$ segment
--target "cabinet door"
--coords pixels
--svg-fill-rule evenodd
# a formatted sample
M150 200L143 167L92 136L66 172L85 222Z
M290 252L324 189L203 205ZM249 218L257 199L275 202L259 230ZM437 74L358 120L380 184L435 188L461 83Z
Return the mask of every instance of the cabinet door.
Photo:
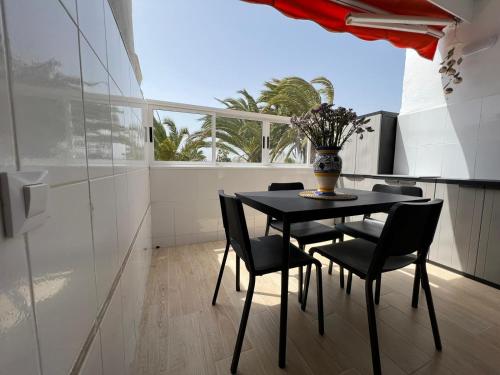
M382 115L378 114L370 117L370 125L374 130L374 132L364 134L363 139L359 139L360 135L356 135L357 139L355 170L357 174L366 174L370 175L377 174L378 172L379 149L381 132L381 123Z
M342 172L344 173L353 174L357 172L355 170L356 152L358 137L356 136L352 136L349 141L345 144L339 154L342 159Z
M495 283L500 284L500 190L485 189L484 205L478 254L477 264L475 272L476 276Z
M444 200L443 207L434 239L428 258L441 264L466 273L473 274L476 262L484 194L484 190L480 188L467 187L454 184L444 184L436 183L435 197Z

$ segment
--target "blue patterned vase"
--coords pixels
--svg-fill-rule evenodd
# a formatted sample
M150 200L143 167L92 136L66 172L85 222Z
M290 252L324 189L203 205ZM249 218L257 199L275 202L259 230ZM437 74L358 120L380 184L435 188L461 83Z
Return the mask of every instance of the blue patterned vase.
M318 147L315 159L313 165L314 173L318 183L318 187L316 193L318 195L335 195L334 190L342 169L342 160L339 154L340 148L336 147Z

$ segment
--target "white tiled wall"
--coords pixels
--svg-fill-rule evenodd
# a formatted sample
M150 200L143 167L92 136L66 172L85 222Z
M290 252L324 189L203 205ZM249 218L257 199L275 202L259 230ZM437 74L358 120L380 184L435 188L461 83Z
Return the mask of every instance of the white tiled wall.
M49 171L49 221L27 234L8 239L0 232L0 375L67 375L76 363L81 363L80 373L87 375L131 374L151 253L151 222L148 166L146 161L142 95L108 2L104 0L2 0L0 22L5 22L6 36L0 26L0 171L43 169ZM81 351L90 337L89 352ZM96 335L91 334L93 325L97 325ZM105 311L101 322L99 313Z
M442 87L448 82L439 74L440 63L451 47L455 45L458 55L461 47L468 46L500 33L500 24L497 19L500 9L500 1L491 1L478 8L471 23L460 23L456 30L450 31L439 42L435 58L431 61L421 58L414 51L408 50L406 56L401 109L399 119L394 169L394 173L418 175L436 175L453 178L500 179L500 169L497 164L500 154L500 82L498 78L498 67L500 63L500 43L495 43L492 47L464 57L463 61L458 69L463 77L463 83L454 86L454 92L446 97Z
M271 182L287 182L298 181L303 183L306 188L314 188L316 183L311 168L243 168L234 167L222 168L190 167L159 167L151 167L151 193L153 240L153 246L168 246L216 240L225 238L221 219L217 189L224 189L226 193L231 194L237 192L265 190ZM250 235L263 235L265 228L266 216L246 206L245 211Z
M498 168L500 133L500 95L495 95L458 104L452 104L418 112L401 114L398 119L394 173L424 176L439 176L453 178L500 179L500 168Z

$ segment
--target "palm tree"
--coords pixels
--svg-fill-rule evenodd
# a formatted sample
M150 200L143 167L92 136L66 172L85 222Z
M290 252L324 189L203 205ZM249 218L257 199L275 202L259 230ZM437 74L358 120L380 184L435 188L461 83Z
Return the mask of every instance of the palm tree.
M333 104L334 98L334 88L332 82L324 77L317 77L309 82L299 77L292 76L279 79L273 79L264 84L265 88L262 92L258 100L261 103L266 103L261 112L285 116L298 116L303 114L313 108L318 106L323 102ZM280 126L271 126L271 161L279 160L286 162L294 162L294 160L299 160L305 162L307 146L307 139L301 135L298 129Z
M265 88L261 93L258 101L265 104L261 112L285 116L299 116L311 109L318 106L323 102L333 105L334 97L334 88L332 82L324 77L317 77L309 82L299 77L293 77L278 78L264 83Z
M265 88L257 100L244 89L237 92L241 97L234 98L216 99L228 109L285 116L300 115L324 102L333 103L334 97L334 91L333 84L326 77L317 77L309 82L299 77L287 77L280 79L274 79L264 84ZM256 121L217 117L216 131L218 154L218 161L234 161L261 162L261 157L262 128L260 123ZM286 162L305 161L307 141L297 130L283 124L271 124L271 135L270 154L271 162ZM204 116L201 130L192 136L197 139L206 139L211 137L211 116Z
M174 121L168 118L165 118L162 123L154 119L154 143L155 147L154 152L155 156L155 160L172 161L201 161L206 160L206 156L203 153L202 149L210 146L207 142L202 139L195 139L189 134L189 130L186 128L182 128L178 129Z

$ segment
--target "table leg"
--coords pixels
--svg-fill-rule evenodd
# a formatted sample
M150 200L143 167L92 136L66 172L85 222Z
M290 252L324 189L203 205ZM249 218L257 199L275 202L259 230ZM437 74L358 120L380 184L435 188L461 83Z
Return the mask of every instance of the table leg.
M288 297L289 266L290 231L290 225L286 219L283 222L283 230L282 234L283 242L283 262L281 276L281 295L280 318L279 354L279 368L285 368L286 360L286 351L287 329L287 319Z

